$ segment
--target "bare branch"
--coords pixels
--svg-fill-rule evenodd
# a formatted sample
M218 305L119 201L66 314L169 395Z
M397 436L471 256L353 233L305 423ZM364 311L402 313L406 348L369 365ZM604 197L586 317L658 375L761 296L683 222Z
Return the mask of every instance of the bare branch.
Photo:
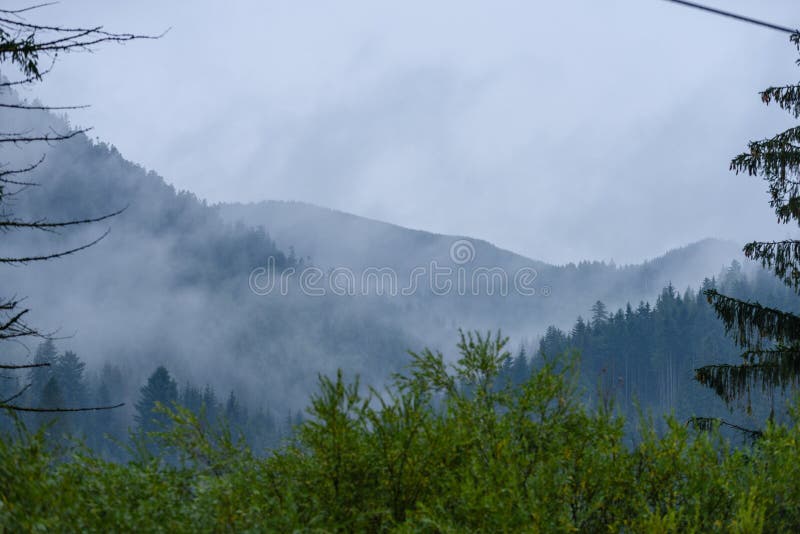
M9 257L0 257L0 264L24 264L37 261L44 261L64 257L86 249L96 244L105 238L110 232L110 230L106 230L101 236L88 244L65 251L47 255L15 258Z
M118 211L95 218L57 222L50 223L45 219L29 222L9 220L0 220L0 229L6 228L19 229L25 228L32 229L38 229L43 230L95 223L115 217L125 211L129 207L127 206Z
M12 370L27 369L45 367L51 366L51 363L41 363L37 364L32 364L12 365L0 364L0 369Z
M32 182L27 182L12 180L5 178L7 176L21 174L31 172L40 166L45 160L46 156L43 154L37 162L26 167L25 168L0 171L0 183L23 186L38 186L39 184Z
M50 2L46 3L43 3L15 10L8 10L0 9L0 13L4 13L10 15L17 15L37 9L57 4L57 2Z
M0 404L7 404L23 395L32 385L32 383L29 383L25 386L19 391L10 397L1 401L0 400Z
M31 75L21 80L12 81L0 82L0 88L5 87L11 87L24 85L28 85L36 82L42 79L43 77L51 72L56 60L55 54L51 59L51 63L50 66L42 71L39 71L37 75Z
M12 411L39 413L55 413L78 412L85 412L110 410L122 407L126 403L120 403L115 405L109 406L88 407L82 408L40 408L24 407L10 404L0 403L0 409L4 409Z
M44 135L20 136L15 134L0 134L0 144L24 144L36 142L44 142L49 143L57 141L61 141L70 139L80 134L85 133L91 130L91 128L86 128L82 129L78 129L66 134L55 133L55 135L46 134Z
M85 109L91 107L88 105L60 106L46 106L42 105L38 106L34 105L18 104L8 104L0 103L0 108L23 110L32 110L53 111L72 110Z

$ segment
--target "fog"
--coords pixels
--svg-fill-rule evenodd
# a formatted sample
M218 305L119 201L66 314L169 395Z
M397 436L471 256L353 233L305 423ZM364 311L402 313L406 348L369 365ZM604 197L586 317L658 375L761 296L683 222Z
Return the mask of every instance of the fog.
M776 226L760 180L729 173L727 162L753 138L763 137L790 123L780 112L760 105L757 90L796 77L793 51L783 36L655 1L566 2L555 5L512 3L490 7L476 3L311 6L242 2L223 8L207 2L158 4L147 1L134 5L71 1L43 8L56 24L105 24L110 30L157 33L171 27L163 38L62 57L44 84L19 96L51 105L92 104L63 117L5 109L0 117L7 131L66 131L71 127L94 126L93 132L50 146L25 145L2 151L0 162L17 167L48 157L30 177L42 185L20 193L8 206L16 218L58 220L93 217L128 206L127 211L103 224L56 234L9 233L2 242L4 255L58 251L90 242L110 227L112 232L96 246L69 258L7 269L1 295L26 295L32 324L59 337L60 348L77 351L94 372L108 361L121 365L130 384L128 403L156 366L166 365L178 380L235 390L251 405L292 411L306 405L318 373L333 374L339 367L376 385L409 363L407 350L442 349L449 361L459 329L502 330L535 355L540 337L551 325L567 331L600 300L613 312L629 303L656 302L666 285L672 300L726 270L746 240L789 236L787 228ZM358 281L371 269L391 272L403 284L417 268L450 269L453 286L481 275L487 285L477 291L440 290L430 279L407 295L386 294L369 284L354 295L311 295L302 273L320 273L312 283L330 287L337 269L348 269ZM290 292L263 294L253 289L253 275L275 260L275 276L294 273ZM772 2L757 14L779 21L788 16L790 2ZM9 348L9 355L28 360L30 346ZM489 285L497 274L510 291L495 292ZM527 272L531 287L514 286L519 272ZM729 9L747 9L745 2L730 2Z
M68 0L46 9L54 24L104 24L108 29L156 34L170 27L163 39L61 58L58 67L36 94L50 104L87 103L93 107L70 114L77 124L95 126L94 135L114 143L126 157L160 173L167 181L211 201L300 200L418 229L480 238L528 257L553 263L596 259L635 263L705 237L737 239L786 236L786 229L776 228L760 181L729 174L726 164L752 140L788 124L780 111L764 109L757 96L759 89L797 79L793 50L781 34L655 0L481 3L477 2L402 3L340 2L328 5L242 1L224 5L209 1L120 3ZM790 25L797 9L791 0L755 4L739 0L709 4Z
M29 145L5 152L10 165L23 166L46 152L46 161L29 176L41 186L22 191L11 200L15 216L31 220L64 220L93 217L128 206L125 212L104 223L57 233L10 232L4 237L3 256L26 256L69 249L92 241L110 227L111 233L94 247L63 259L5 268L3 291L26 296L32 324L58 337L62 348L76 351L95 370L107 361L125 367L127 378L140 385L158 365L165 365L182 381L210 383L223 392L232 388L251 404L294 410L305 405L319 373L332 374L339 368L377 384L408 364L407 349L442 348L450 359L458 329L503 330L535 352L537 338L551 325L568 329L579 314L586 316L596 299L614 308L643 300L653 301L670 282L680 291L718 273L739 253L740 243L705 240L640 265L618 266L595 262L555 266L505 250L471 236L434 234L405 228L305 204L276 202L247 205L208 205L189 193L176 191L159 176L128 161L113 147L81 136L49 146ZM344 296L330 290L331 269L349 268L357 281L370 269L393 272L402 291L416 268L428 269L414 291L398 293L370 284ZM7 126L20 131L65 131L68 124L52 115L8 110L0 115ZM293 272L290 291L259 292L252 275L269 264L274 259L275 276ZM303 272L318 270L320 279L304 286ZM428 275L433 270L450 272L436 283ZM519 285L517 273L527 273L526 286ZM497 286L492 272L503 278Z

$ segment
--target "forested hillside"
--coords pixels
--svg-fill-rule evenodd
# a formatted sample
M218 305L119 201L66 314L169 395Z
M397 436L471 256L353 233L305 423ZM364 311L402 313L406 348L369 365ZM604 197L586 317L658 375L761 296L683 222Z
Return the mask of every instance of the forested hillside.
M483 240L414 230L300 202L265 201L249 204L219 204L215 206L225 221L265 228L283 250L292 249L296 255L326 270L345 268L360 273L369 268L391 268L402 284L410 279L415 268L430 269L431 261L442 267L464 268L468 279L476 268L502 269L510 277L521 269L532 269L537 274L532 286L550 291L546 298L517 298L513 293L490 304L485 291L476 298L444 299L440 298L428 299L430 289L423 287L416 296L425 301L425 309L434 309L443 317L453 318L461 326L502 328L517 335L530 335L531 330L542 330L553 323L566 328L576 316L598 299L610 306L624 306L627 301L654 300L661 288L671 283L680 288L698 285L700 280L717 272L731 261L742 257L740 244L710 238L669 252L662 256L634 265L617 265L612 261L584 261L562 265L553 265L499 248ZM469 261L456 265L450 256L452 246L463 241L471 245Z
M15 198L16 214L34 219L60 220L126 210L106 223L111 232L102 242L78 255L9 271L5 282L29 300L33 322L65 339L61 345L79 355L94 372L109 360L128 370L132 383L143 384L151 370L163 364L182 380L211 385L220 391L235 390L248 405L268 407L280 413L301 409L318 373L331 373L340 367L376 385L407 364L407 348L422 343L443 347L459 328L502 329L518 338L535 339L550 324L565 326L599 298L613 305L655 297L666 282L715 273L735 255L736 245L708 240L638 266L617 266L596 261L555 267L498 249L482 241L419 232L300 205L286 204L269 223L282 235L277 246L269 226L256 219L237 220L220 206L210 206L189 192L176 190L158 175L124 159L114 147L80 135L47 149L45 162L30 175L42 185ZM19 254L83 244L103 234L103 226L4 239L5 251ZM350 267L358 283L370 266L395 273L396 294L378 290L379 278L347 295L332 294L330 271L336 267ZM281 273L293 273L288 294L257 295L251 288L251 273L267 266L273 267L278 289ZM420 277L414 290L404 294L415 266L431 270L431 261L451 273L443 282L451 289L437 292L427 275ZM319 268L324 295L314 297L297 285L306 267ZM287 236L304 245L326 242L327 251L340 250L323 261L350 259L345 265L321 264L314 254L323 250L294 247ZM68 128L63 120L41 111L28 127ZM514 286L516 273L528 274L530 294L523 294ZM21 164L39 155L22 149L13 156ZM466 248L466 261L453 257L455 244ZM496 274L504 276L505 293L497 283ZM299 222L310 214L315 215L309 223ZM134 415L129 402L126 417Z
M750 415L744 410L732 413L714 393L695 380L695 369L708 364L738 364L741 351L725 331L703 292L709 289L715 289L748 301L756 301L772 306L800 311L795 295L770 274L759 270L746 275L738 262L734 262L717 277L705 279L697 291L690 289L680 292L671 285L664 288L654 303L644 302L614 310L597 300L585 317L579 317L570 331L565 332L555 327L548 328L539 343L539 354L551 358L572 350L580 354L581 381L590 402L613 402L628 419L635 422L640 412L657 414L672 413L683 422L696 415L724 417L748 428L758 427L761 420L774 408L779 421L787 418L786 398L778 392L773 398L753 390Z
M55 221L125 210L107 223L111 233L94 247L59 262L35 264L8 271L3 282L25 297L32 310L30 320L63 340L59 343L81 356L94 373L108 360L125 369L133 384L143 384L149 372L164 364L186 380L210 384L222 391L236 390L251 404L299 410L319 371L329 372L346 363L355 371L374 378L399 365L414 335L402 329L397 305L363 300L355 307L334 299L317 299L294 295L269 299L252 294L248 282L250 272L270 260L278 272L303 265L277 248L264 230L222 222L216 211L187 191L177 191L159 176L125 160L114 148L81 135L47 149L46 159L28 178L42 183L14 199L17 216ZM3 238L4 253L21 255L83 245L99 237L106 228L101 225L90 228ZM43 112L36 119L55 128L66 128L64 121ZM36 150L20 150L13 155L20 161L38 158ZM34 347L11 346L7 351L23 356ZM373 333L367 339L355 335L364 328Z
M756 116L742 98L778 72L774 42L748 34L734 38L733 27L788 34L796 67L800 33L793 26L694 2L558 3L477 4L263 3L130 3L87 0L80 10L68 2L0 5L0 532L426 532L800 533L800 126ZM783 81L760 92L760 100L800 120L800 85ZM722 159L745 128L759 133L726 168L758 184L727 183ZM726 19L703 30L668 10ZM161 24L162 30L114 30L105 21ZM117 46L118 58L104 66L85 53ZM783 0L758 7L778 11L792 2Z
M81 531L104 532L110 525L119 530L187 532L320 530L327 531L523 531L532 527L545 532L583 531L682 532L790 532L800 525L797 506L799 466L795 453L800 433L795 409L789 426L768 425L758 446L733 449L716 434L694 433L681 421L668 417L664 432L656 432L647 420L633 436L625 432L625 421L603 406L589 408L575 389L574 369L569 360L557 359L539 367L513 390L499 374L510 358L505 338L470 334L461 336L456 364L449 367L441 355L427 350L414 354L412 366L395 380L389 393L371 392L339 376L322 379L309 407L310 420L296 429L296 437L272 455L260 458L225 434L211 430L202 419L183 409L158 412L168 426L151 437L159 453L143 445L135 450L134 461L123 464L110 463L89 452L53 448L43 435L0 436L0 474L5 483L0 526L16 531L59 530L64 524Z
M0 419L0 432L12 435L17 424L25 424L30 431L40 430L51 445L70 446L80 442L108 461L128 462L136 446L143 444L155 453L158 449L148 437L148 433L163 430L168 427L168 419L159 413L158 406L171 407L182 406L195 416L211 432L230 432L237 442L263 455L280 445L282 440L291 434L293 426L303 422L301 411L279 413L265 405L250 406L233 390L218 393L212 385L191 383L187 380L179 384L164 366L155 367L142 385L137 374L113 361L107 361L98 369L87 369L85 362L72 351L61 351L51 339L38 344L32 363L47 366L33 368L20 376L9 376L0 383L0 398L14 398L18 403L46 410L77 409L88 406L111 406L123 400L132 408L132 413L120 409L100 410L94 413L22 413L17 418L7 417Z

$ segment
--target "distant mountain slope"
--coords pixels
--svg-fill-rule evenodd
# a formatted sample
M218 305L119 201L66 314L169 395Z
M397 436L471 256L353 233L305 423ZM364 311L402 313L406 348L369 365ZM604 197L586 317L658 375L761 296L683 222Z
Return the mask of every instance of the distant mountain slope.
M420 265L424 266L435 260L441 263L450 263L450 248L456 241L468 239L475 248L474 261L480 265L493 265L517 268L524 266L547 268L545 264L499 248L485 241L461 236L452 236L411 229L396 225L306 203L293 201L265 201L251 204L236 203L215 205L223 219L229 222L241 222L248 226L263 227L283 250L293 248L299 257L310 257L313 263L322 267L347 267L355 269L386 266L406 271Z
M61 344L94 365L107 360L126 363L128 371L142 380L158 365L166 364L180 380L209 381L221 392L234 387L253 404L268 403L277 409L304 404L319 372L332 373L340 367L369 381L379 381L408 362L407 349L451 347L457 328L498 329L515 336L538 336L549 325L568 327L599 298L612 307L655 298L665 284L696 287L739 255L737 245L712 240L696 243L641 265L620 267L593 261L555 267L499 248L481 240L416 231L305 204L282 202L209 206L189 192L177 191L160 176L126 160L114 147L79 136L49 148L45 163L28 177L43 184L16 195L13 206L16 217L55 220L97 216L127 205L127 211L107 222L112 233L95 247L58 261L2 268L2 294L27 296L31 322L45 330L54 330L69 338ZM436 267L451 271L446 292L423 276L409 294L362 293L313 295L299 290L296 277L289 293L260 295L251 290L251 274L274 258L278 274L307 267L284 254L291 248L325 270L347 266L357 275L371 267L391 269L404 284L415 269ZM56 251L97 238L107 227L106 223L59 234L5 234L0 245L4 254ZM20 131L65 130L69 126L56 117L41 113L38 124L7 123ZM35 162L41 154L35 148L0 153L0 161ZM519 272L529 274L529 295L514 287ZM506 276L507 292L489 290L494 276ZM477 291L459 291L459 284L477 281ZM316 282L331 283L330 272ZM6 351L20 350L6 344Z
M309 258L313 264L324 268L345 267L357 270L369 267L390 267L405 274L419 266L426 267L434 260L440 265L455 266L450 257L453 244L466 240L474 247L474 257L465 267L499 267L511 275L524 266L537 270L539 287L549 287L553 298L571 300L544 307L553 322L573 321L577 314L585 312L593 301L599 299L613 305L622 305L629 301L654 299L663 287L671 283L677 288L698 287L703 278L716 275L735 258L742 261L741 246L729 241L707 239L666 253L662 256L637 265L617 266L595 261L588 261L560 266L552 265L501 249L483 240L437 234L403 227L301 202L265 201L248 204L235 203L215 205L222 218L230 223L239 222L249 226L263 227L282 249L293 248L298 257ZM530 317L532 323L538 323L538 317Z
M96 216L128 206L123 213L103 223L57 233L6 233L0 243L3 256L49 253L88 243L110 228L112 232L101 242L83 252L54 261L2 268L2 294L25 296L31 322L43 330L66 338L60 343L94 366L109 360L121 365L141 383L159 365L166 365L180 381L209 382L222 391L233 389L256 406L265 404L277 410L303 406L319 372L330 374L340 366L374 381L402 365L408 348L419 345L419 339L402 328L396 308L377 301L361 302L356 306L333 299L305 298L301 295L263 297L250 292L249 273L272 257L278 272L294 265L264 232L241 224L228 224L210 207L189 192L177 191L160 176L124 159L115 148L80 135L48 148L45 163L25 177L42 185L17 194L13 207L15 217L55 221ZM17 353L20 360L30 356L24 347L6 343L1 347L6 355ZM10 154L20 160L36 161L40 154L35 147ZM62 131L68 126L51 117ZM131 408L135 399L124 399ZM36 130L38 125L20 125Z

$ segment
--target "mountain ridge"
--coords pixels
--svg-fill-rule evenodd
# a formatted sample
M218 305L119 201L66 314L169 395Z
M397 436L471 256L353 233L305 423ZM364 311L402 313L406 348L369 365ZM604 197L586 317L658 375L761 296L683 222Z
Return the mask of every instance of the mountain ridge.
M576 262L552 263L537 259L496 245L490 241L464 235L438 233L422 229L412 228L389 222L303 201L291 200L270 199L250 202L224 202L212 204L212 208L216 209L223 219L230 223L240 222L253 227L262 227L276 242L281 249L287 250L281 241L287 241L300 257L311 259L316 265L317 259L315 255L318 243L305 250L298 247L297 242L303 243L303 239L291 240L283 224L275 224L277 219L292 209L295 220L299 214L305 221L322 221L327 228L334 226L335 218L364 226L370 225L394 232L405 232L411 235L423 236L429 239L442 239L451 241L467 240L473 244L488 248L502 255L514 258L520 263L532 265L543 268L565 268L576 265L590 263L602 263L610 266L616 264L599 260L583 259ZM616 267L623 269L655 264L675 256L684 255L705 248L723 249L740 257L741 245L729 240L710 237L706 238L668 250L662 254L636 263L621 264ZM329 263L341 265L348 261L331 261L330 257L324 255L320 263L327 268ZM289 219L292 225L298 221Z
M49 148L46 160L30 177L43 185L17 197L14 214L22 218L64 220L106 213L119 206L131 205L125 212L110 221L112 231L105 240L81 253L58 261L5 270L4 286L30 298L31 320L47 331L78 332L65 343L92 366L109 360L127 363L129 371L143 379L158 365L166 365L178 375L198 383L209 381L221 392L232 386L256 403L300 408L319 373L331 374L341 367L375 384L408 363L407 349L450 347L458 329L502 330L519 338L541 335L549 325L568 326L600 299L612 308L629 301L654 300L665 283L698 287L703 277L717 274L739 251L713 240L681 248L643 265L618 267L594 260L559 266L533 260L480 239L431 233L296 202L250 205L250 219L238 222L220 213L242 207L211 206L188 191L178 191L161 176L125 159L111 144L95 142L83 134ZM290 246L324 266L393 267L403 276L415 267L437 262L440 266L469 268L498 267L511 277L515 270L531 266L536 272L537 295L508 294L435 294L428 288L403 297L370 294L353 296L257 295L248 284L248 277L270 257L278 257L278 271L303 265L284 254ZM93 226L63 235L7 236L3 246L25 250L57 250L91 241L104 230ZM452 255L455 244L475 248L469 262ZM265 221L258 211L266 205L275 208ZM38 130L58 119L43 115ZM29 156L34 162L39 155L20 151L15 157Z

